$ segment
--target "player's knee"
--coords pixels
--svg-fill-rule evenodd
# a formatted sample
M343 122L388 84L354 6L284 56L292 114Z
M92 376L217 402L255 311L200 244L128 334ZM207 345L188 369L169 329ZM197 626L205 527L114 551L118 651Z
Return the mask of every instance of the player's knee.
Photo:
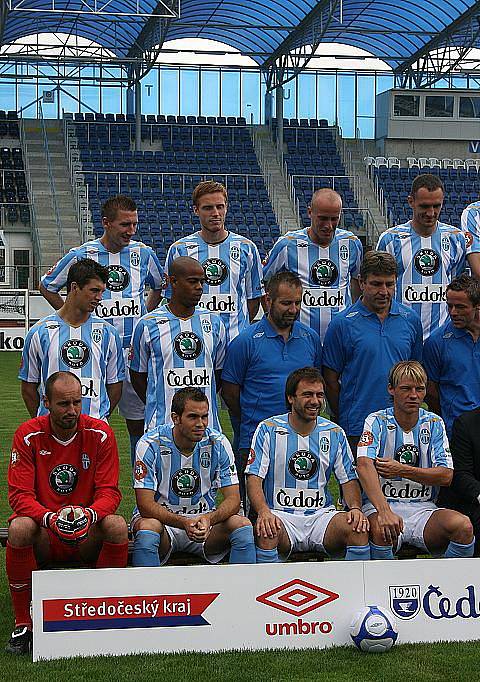
M10 523L8 531L8 542L14 546L25 546L33 544L40 531L40 527L34 520L29 517L16 517Z
M112 514L105 517L100 523L104 541L115 543L122 543L128 541L128 528L124 518L121 516Z
M375 517L370 516L369 519L370 527L368 535L370 541L375 544L380 545L384 545L383 535Z
M163 533L164 527L162 523L156 519L150 518L142 518L137 520L134 526L134 532L136 533L141 530L147 530L155 532L159 534Z
M233 530L244 527L248 527L252 525L249 519L246 517L238 515L234 515L231 519L231 523L232 529Z
M468 544L473 541L474 534L473 527L469 518L463 514L453 512L454 515L451 522L452 527L450 540L451 539L462 544Z

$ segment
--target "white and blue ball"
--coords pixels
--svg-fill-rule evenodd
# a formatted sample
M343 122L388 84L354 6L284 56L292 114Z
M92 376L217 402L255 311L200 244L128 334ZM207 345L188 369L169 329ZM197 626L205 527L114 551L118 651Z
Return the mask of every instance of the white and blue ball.
M358 612L354 618L350 627L350 634L354 643L360 651L375 653L382 653L391 649L396 642L398 637L398 632L395 618L389 609L382 606L369 605L365 607Z

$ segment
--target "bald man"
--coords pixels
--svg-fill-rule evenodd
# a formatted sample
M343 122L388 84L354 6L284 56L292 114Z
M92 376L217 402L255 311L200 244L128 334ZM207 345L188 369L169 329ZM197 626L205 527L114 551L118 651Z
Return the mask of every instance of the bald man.
M328 188L315 191L308 209L311 225L307 228L289 232L279 238L268 255L264 264L264 279L265 283L275 273L282 270L294 272L300 277L303 287L300 321L315 330L323 341L327 327L334 315L343 310L358 298L360 291L358 281L358 275L363 253L360 240L351 232L338 228L342 209L342 199L338 193Z
M203 267L193 258L183 256L176 259L170 267L171 298L169 303L158 308L140 319L134 333L129 359L130 375L133 387L146 406L145 431L170 421L171 403L174 393L181 388L196 387L204 391L210 404L209 424L220 431L220 424L217 410L216 389L223 364L226 346L226 332L220 317L197 306L202 296L205 277Z

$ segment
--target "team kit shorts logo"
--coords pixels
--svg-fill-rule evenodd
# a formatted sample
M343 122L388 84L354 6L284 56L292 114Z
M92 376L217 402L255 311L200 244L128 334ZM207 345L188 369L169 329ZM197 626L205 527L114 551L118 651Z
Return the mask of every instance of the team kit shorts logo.
M197 471L192 468L184 467L173 474L171 481L171 486L174 493L180 497L191 497L198 491L200 483L200 477Z
M412 466L417 466L419 459L419 451L417 446L412 444L404 444L397 449L395 453L395 460L403 464L406 464Z
M77 339L70 339L64 343L61 349L61 356L64 363L72 369L79 369L84 367L89 362L90 356L90 349L84 341Z
M127 288L130 278L128 271L124 267L120 265L109 265L108 268L109 272L107 282L107 288L111 291L115 292L122 291Z
M209 258L202 263L202 267L203 267L207 284L211 286L217 286L223 283L228 278L228 267L221 259L213 258Z
M440 256L432 249L424 248L426 249L420 249L414 256L414 265L416 270L423 276L433 276L440 269Z
M332 286L338 277L338 269L334 262L328 259L319 259L312 265L310 274L312 281L319 286L328 287Z
M78 473L75 467L70 464L59 464L50 473L49 479L51 488L58 494L63 495L68 495L74 490L78 482Z
M203 342L195 333L186 331L187 332L182 332L175 337L174 342L174 350L177 355L184 360L195 360L201 355L203 348Z
M291 475L298 480L308 480L315 476L318 469L318 462L316 456L305 450L299 450L290 457L288 464L288 469Z

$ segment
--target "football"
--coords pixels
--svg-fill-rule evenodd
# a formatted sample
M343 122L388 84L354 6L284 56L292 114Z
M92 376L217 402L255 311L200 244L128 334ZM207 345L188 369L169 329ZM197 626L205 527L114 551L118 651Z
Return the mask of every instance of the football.
M373 653L382 653L391 649L396 642L398 637L398 632L395 618L389 609L382 606L369 605L365 607L358 612L354 618L350 627L350 634L353 641L360 651Z

